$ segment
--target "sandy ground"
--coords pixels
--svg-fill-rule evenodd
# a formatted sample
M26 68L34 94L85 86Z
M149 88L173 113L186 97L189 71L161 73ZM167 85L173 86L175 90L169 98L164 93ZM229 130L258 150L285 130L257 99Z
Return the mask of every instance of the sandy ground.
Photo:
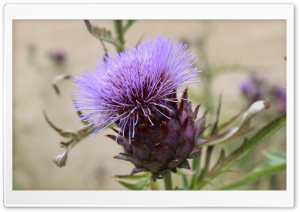
M43 116L44 109L51 120L58 126L65 129L77 129L81 127L80 123L74 123L77 117L71 106L71 99L70 94L74 89L73 83L69 81L59 82L61 95L57 96L51 86L52 79L58 74L66 73L79 76L83 70L93 70L98 57L102 55L104 51L99 41L90 35L82 21L29 21L23 20L13 22L13 150L14 189L21 189L61 190L70 189L124 189L111 176L118 174L129 174L133 166L128 163L111 158L121 152L121 147L104 136L112 131L108 130L100 134L94 139L87 138L70 152L66 168L58 168L52 161L55 156L64 150L58 145L62 138L48 126ZM199 52L195 44L200 37L206 35L207 39L206 53L212 64L233 65L239 65L245 67L244 71L231 73L226 71L215 78L213 86L214 95L223 94L223 110L229 113L235 113L229 108L239 108L240 93L237 86L240 80L245 77L248 70L258 70L279 86L285 86L286 68L282 57L286 55L286 25L284 21L177 21L139 21L135 23L126 35L127 47L134 46L142 36L145 39L159 35L165 37L169 36L180 42L183 38L191 43L190 49L201 59ZM47 54L57 49L64 49L67 53L67 60L65 65L59 68L51 63ZM112 21L92 21L93 24L113 30ZM36 51L36 57L33 63L28 54L28 46L34 46ZM107 44L109 51L113 50L112 46Z

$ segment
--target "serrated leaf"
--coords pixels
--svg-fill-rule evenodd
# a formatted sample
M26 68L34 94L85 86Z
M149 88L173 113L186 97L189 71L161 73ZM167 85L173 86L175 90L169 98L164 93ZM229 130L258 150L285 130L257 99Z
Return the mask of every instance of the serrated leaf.
M245 140L244 144L236 151L231 155L228 157L226 158L230 158L232 157L233 158L227 162L233 162L241 158L255 147L261 143L266 139L272 135L283 126L286 122L286 115L283 116L278 118L273 121L266 126L262 129L255 135L251 138L249 140Z
M285 153L281 152L274 152L266 151L263 153L268 159L268 161L267 161L258 167L255 168L254 171L258 171L266 168L272 166L283 163L286 163L286 157Z
M246 175L240 179L228 185L218 188L221 190L229 190L237 188L248 184L253 183L266 177L271 176L277 173L286 169L286 163L280 163L275 165L266 167L266 168L258 170L254 170L254 171Z
M213 176L219 172L216 170L225 169L226 169L231 165L239 160L253 149L264 141L269 137L272 135L283 126L285 125L286 121L286 115L277 118L268 124L255 134L252 138L248 139L245 139L243 144L236 150L228 156L224 158L222 163L213 168L215 171L210 173L211 176Z
M92 26L89 20L84 20L84 21L89 32L95 37L101 41L104 41L112 44L117 47L120 47L121 44L118 41L118 40L112 37L110 31L103 28L101 28L97 26Z

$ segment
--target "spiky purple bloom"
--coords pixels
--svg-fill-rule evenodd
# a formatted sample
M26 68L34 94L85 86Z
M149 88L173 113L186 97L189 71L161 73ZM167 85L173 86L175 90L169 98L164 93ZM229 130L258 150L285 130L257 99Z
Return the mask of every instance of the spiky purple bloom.
M77 109L85 112L81 119L90 121L89 126L93 127L95 135L112 123L116 123L119 126L121 134L124 138L125 128L128 128L129 137L133 139L135 132L135 127L141 117L145 117L150 124L153 125L152 116L156 112L169 119L171 118L163 111L167 110L171 112L168 106L168 102L177 102L176 96L171 98L172 94L177 93L179 88L188 84L198 82L197 74L198 70L195 68L190 69L195 62L193 54L189 54L187 50L187 46L168 39L159 38L151 40L147 42L143 42L136 47L122 52L118 54L114 57L109 53L102 62L96 66L94 72L89 71L85 71L81 77L75 78L75 82L80 91L74 94L76 100L74 106Z
M89 126L93 129L95 135L114 122L120 130L113 129L119 135L106 135L123 147L124 151L114 158L132 162L135 167L132 171L132 175L142 171L151 171L154 182L158 177L163 177L169 169L175 173L177 168L190 168L187 158L195 158L201 150L197 147L204 141L200 136L204 129L204 116L196 121L199 105L192 112L192 104L188 100L187 89L183 93L182 98L176 98L179 88L188 84L198 82L197 74L198 70L190 67L195 63L193 55L188 53L185 45L170 40L159 38L142 43L135 48L119 53L115 58L110 54L96 67L95 72L84 72L82 77L75 78L76 85L81 91L75 94L75 109L86 111L81 119L89 122Z

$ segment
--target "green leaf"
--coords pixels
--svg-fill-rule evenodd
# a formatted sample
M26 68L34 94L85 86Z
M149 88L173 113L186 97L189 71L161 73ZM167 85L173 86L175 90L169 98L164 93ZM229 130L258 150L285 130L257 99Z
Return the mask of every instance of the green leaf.
M140 182L134 183L129 183L122 181L118 180L120 181L116 181L125 187L131 190L142 190L146 189L149 185L150 183L150 179L145 179L143 180L138 181Z
M283 152L276 152L266 151L263 153L268 159L269 160L258 167L254 168L252 172L248 174L239 180L231 184L222 187L221 190L233 189L241 186L255 182L262 179L263 178L270 176L279 172L286 169L286 154Z
M278 118L273 121L266 126L250 139L249 140L245 139L244 143L240 148L227 158L226 164L228 165L234 163L245 155L255 147L260 144L266 139L272 135L283 126L286 122L286 115L283 116Z
M112 177L117 178L124 180L130 180L137 181L134 183L129 183L124 181L118 180L116 181L125 187L131 190L143 190L147 188L150 184L151 180L151 174L149 173L143 173L145 174L129 175L116 175Z
M268 167L282 163L286 163L286 154L283 152L274 152L266 151L262 153L269 159L266 163L265 163L260 166L255 168L254 171L258 171L266 168L267 167Z
M255 134L252 138L248 139L245 139L244 143L236 150L231 154L223 159L223 161L221 164L217 164L217 166L213 168L214 172L211 172L209 176L214 177L219 174L219 172L223 169L228 169L228 167L239 160L253 149L264 141L269 137L272 135L283 126L285 125L286 121L286 115L282 116L277 118L271 122Z
M263 154L269 159L275 162L285 162L286 160L286 153L284 152L277 152L265 151Z
M119 43L119 41L111 36L111 32L108 30L104 28L101 28L97 26L92 26L89 20L84 20L84 21L89 32L95 37L101 41L104 41L112 44L116 47L119 48L122 44Z
M286 169L286 163L284 162L285 163L281 163L258 170L260 171L255 171L248 174L239 180L231 184L218 188L221 190L227 190L234 189L247 184L253 183L261 179L275 174Z

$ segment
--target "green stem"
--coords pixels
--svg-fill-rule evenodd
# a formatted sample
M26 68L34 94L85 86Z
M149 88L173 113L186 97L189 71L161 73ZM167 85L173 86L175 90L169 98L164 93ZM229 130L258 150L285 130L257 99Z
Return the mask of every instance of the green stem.
M136 20L128 20L126 25L123 27L123 31L124 33L130 28L132 24L136 22Z
M119 53L120 52L124 50L124 30L123 32L124 28L123 30L122 20L115 20L114 23L115 29L117 36L117 38L119 42L120 46L116 46Z
M209 167L212 154L214 147L215 146L210 146L208 147L207 147L206 151L205 164L203 169L201 173L198 181L199 183L197 187L197 189L202 189L202 188L206 183L205 179L209 171Z
M164 176L164 177L163 180L164 178L165 190L172 190L172 178L171 171L168 170L166 176Z

